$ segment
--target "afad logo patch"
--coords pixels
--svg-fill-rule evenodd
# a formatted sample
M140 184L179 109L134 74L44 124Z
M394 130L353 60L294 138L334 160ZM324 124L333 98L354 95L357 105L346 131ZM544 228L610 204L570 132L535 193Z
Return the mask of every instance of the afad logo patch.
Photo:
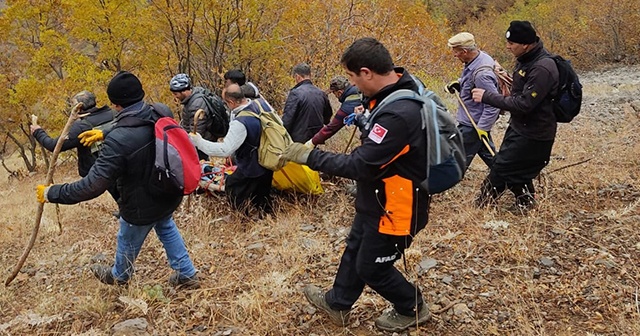
M375 142L375 143L380 144L383 140L388 132L388 130L382 126L377 123L375 124L374 124L371 131L368 136L368 138Z

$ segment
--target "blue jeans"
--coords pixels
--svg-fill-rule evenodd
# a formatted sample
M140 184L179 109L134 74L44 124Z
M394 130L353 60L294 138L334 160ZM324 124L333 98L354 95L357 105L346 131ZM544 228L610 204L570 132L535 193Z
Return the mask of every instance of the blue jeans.
M171 215L148 225L140 226L131 224L127 222L121 217L119 218L120 228L117 235L117 248L114 266L112 268L112 274L115 279L123 282L128 281L134 270L134 263L147 236L151 229L155 229L156 234L163 245L171 268L175 270L182 277L190 277L195 275L196 271L188 254L186 247L182 238Z

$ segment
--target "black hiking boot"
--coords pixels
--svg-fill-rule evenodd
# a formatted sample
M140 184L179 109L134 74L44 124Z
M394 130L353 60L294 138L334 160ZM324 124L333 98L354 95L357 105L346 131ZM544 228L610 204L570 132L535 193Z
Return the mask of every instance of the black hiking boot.
M112 267L100 264L93 264L90 268L96 278L105 284L112 285L117 285L122 286L127 284L127 281L121 281L114 278L111 271Z
M328 315L330 320L336 325L344 327L348 325L348 321L350 316L350 310L338 310L332 309L326 301L324 291L317 287L312 285L307 285L303 290L305 296L310 303L319 310L324 311Z

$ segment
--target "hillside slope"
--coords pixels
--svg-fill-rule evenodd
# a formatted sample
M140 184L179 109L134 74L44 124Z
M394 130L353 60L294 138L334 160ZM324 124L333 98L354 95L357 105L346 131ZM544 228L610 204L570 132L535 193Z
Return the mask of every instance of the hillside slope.
M584 74L581 78L586 90L582 114L572 123L560 126L550 163L536 183L540 191L538 209L524 216L511 208L511 195L505 195L495 209L479 210L470 206L486 169L477 159L462 184L434 199L428 227L418 235L404 262L395 265L420 286L434 316L431 322L411 331L410 335L623 335L640 334L640 266L640 210L639 164L640 67L625 67ZM367 288L355 307L349 328L338 328L306 302L300 288L309 283L330 287L353 214L353 200L345 191L345 180L325 184L326 193L318 197L281 195L277 219L246 220L230 215L222 196L193 196L188 205L185 201L175 217L204 282L200 290L175 290L166 283L170 272L162 246L154 236L148 238L137 262L137 273L128 287L109 287L98 282L87 268L95 259L109 263L113 257L118 222L109 214L116 208L108 194L76 206L60 206L60 231L54 205L47 205L39 238L20 275L9 287L0 287L0 335L109 335L114 334L163 335L385 335L374 328L373 321L389 304ZM0 183L2 280L6 278L28 240L36 207L34 186L44 180L43 172L19 181L2 178ZM68 162L58 169L57 182L76 180L74 162ZM116 324L137 318L139 329L135 332ZM506 123L504 116L495 132L500 139ZM349 134L344 134L334 148L343 149Z

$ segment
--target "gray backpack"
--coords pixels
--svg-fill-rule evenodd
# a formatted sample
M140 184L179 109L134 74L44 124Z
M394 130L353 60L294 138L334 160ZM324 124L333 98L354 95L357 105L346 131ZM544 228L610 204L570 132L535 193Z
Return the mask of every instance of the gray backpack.
M364 129L371 127L376 114L383 107L393 102L403 99L413 100L422 103L422 127L425 131L427 142L427 161L425 165L427 178L420 183L420 188L431 194L439 193L449 189L461 181L464 176L466 164L462 137L456 126L456 121L446 108L441 100L434 92L426 90L423 85L420 89L421 94L408 90L398 90L387 96L373 111Z

